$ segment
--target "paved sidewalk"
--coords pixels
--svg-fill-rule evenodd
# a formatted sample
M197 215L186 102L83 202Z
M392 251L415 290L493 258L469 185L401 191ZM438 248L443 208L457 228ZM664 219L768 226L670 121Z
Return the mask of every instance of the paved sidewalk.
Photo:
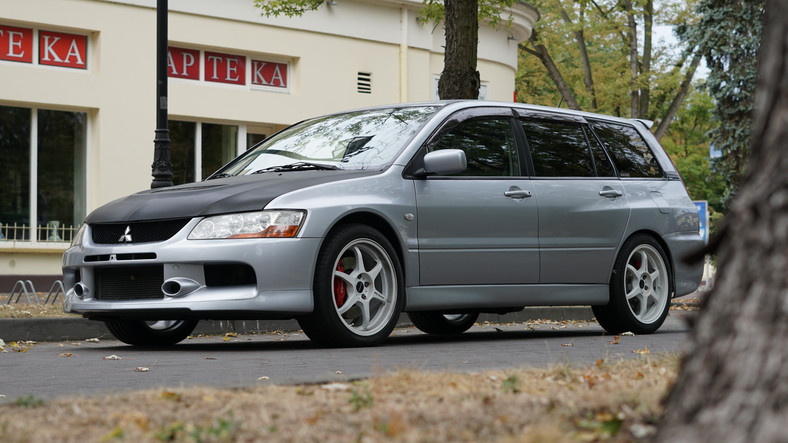
M0 338L6 342L24 340L44 342L49 341L65 341L82 340L90 338L111 338L111 335L102 322L75 317L68 318L0 319ZM572 307L529 307L517 312L502 315L490 314L481 314L477 322L504 323L532 321L542 319L558 321L569 320L595 320L590 307ZM263 333L276 331L291 332L300 329L295 320L238 320L234 321L200 321L193 335L201 334L212 335L230 332L245 334ZM407 316L403 314L397 326L407 326L411 324Z

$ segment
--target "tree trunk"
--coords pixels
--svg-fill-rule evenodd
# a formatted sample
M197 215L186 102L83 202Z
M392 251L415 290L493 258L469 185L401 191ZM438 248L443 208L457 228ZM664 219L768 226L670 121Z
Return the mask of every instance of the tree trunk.
M476 70L477 56L478 26L478 0L445 0L445 32L446 38L444 62L444 69L439 80L438 88L440 99L478 99L480 83L480 73Z
M627 16L629 53L630 63L630 90L631 94L630 113L630 118L638 118L638 112L639 99L638 86L637 34L636 23L633 9L632 0L625 0L624 5Z
M585 41L584 34L582 29L577 29L572 31L580 52L584 76L584 82L586 90L590 95L592 104L593 111L596 111L598 108L595 89L590 62ZM574 26L574 24L563 9L561 9L561 15L564 21L570 26ZM582 14L580 22L582 23Z
M663 137L679 108L689 90L693 78L702 57L698 51L694 56L689 68L673 100L670 105L666 114L658 126L655 132L655 136L659 141Z
M650 78L651 74L650 70L652 51L652 36L653 14L653 0L648 0L645 5L644 16L644 42L642 62L640 69L640 86L639 109L638 114L640 118L648 118L650 97Z
M555 64L545 46L537 43L534 31L528 40L534 45L534 50L529 49L523 45L520 47L527 52L538 57L548 72L551 79L559 90L559 92L569 108L575 110L581 110L571 89L566 83L562 75Z
M746 179L730 206L725 232L718 245L720 263L716 287L707 299L691 332L688 352L681 365L677 380L666 400L664 417L657 435L658 442L786 442L786 418L788 414L788 238L788 110L788 3L783 0L766 0L766 26L761 49L759 87L755 98L752 153Z

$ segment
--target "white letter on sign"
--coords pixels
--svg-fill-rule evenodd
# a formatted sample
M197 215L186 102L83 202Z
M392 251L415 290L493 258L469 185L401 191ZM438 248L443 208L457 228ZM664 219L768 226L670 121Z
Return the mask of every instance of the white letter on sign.
M9 46L7 56L14 57L18 57L20 58L24 56L24 51L18 52L20 53L15 52L14 48L21 48L22 44L22 38L23 34L19 32L9 31ZM2 31L0 31L0 35L2 35ZM15 40L15 37L19 38Z
M226 69L226 81L238 81L239 79L237 72L237 60L229 57L225 59L227 64ZM231 73L235 75L234 77L231 77Z
M195 62L194 57L191 53L185 52L183 52L183 70L182 75L187 75L187 68L194 65Z
M170 49L168 49L167 56L167 65L171 75L177 75L177 69L175 65L173 57Z
M52 36L46 35L44 37L44 52L43 61L49 61L53 60L49 58L51 54L56 62L62 62L63 60L58 56L53 47L56 42L61 38L59 37L54 37L54 39L50 41Z
M271 83L274 84L275 80L279 80L279 86L283 87L287 86L284 83L280 69L279 64L276 64L274 70L271 80Z
M217 72L217 65L218 59L219 61L221 57L215 56L208 56L209 61L211 61L213 66L211 79L218 79Z
M72 55L76 57L76 63L80 65L84 65L84 62L79 51L77 44L76 39L72 39L68 54L66 55L65 62L68 63L69 59Z
M268 63L257 61L253 61L254 65L254 78L252 82L253 84L270 85L265 79L262 74L261 69Z

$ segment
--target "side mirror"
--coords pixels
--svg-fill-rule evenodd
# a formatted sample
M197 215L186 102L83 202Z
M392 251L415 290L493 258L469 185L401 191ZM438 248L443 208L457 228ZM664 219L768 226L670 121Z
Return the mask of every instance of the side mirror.
M457 149L445 149L427 153L424 157L424 164L423 175L430 175L434 174L441 175L461 172L467 170L467 161L464 151Z

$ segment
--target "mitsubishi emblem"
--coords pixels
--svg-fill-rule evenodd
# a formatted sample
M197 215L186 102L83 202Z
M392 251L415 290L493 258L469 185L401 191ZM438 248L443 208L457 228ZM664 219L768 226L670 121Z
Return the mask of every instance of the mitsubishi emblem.
M131 225L127 226L123 235L119 238L118 242L132 242L132 238L130 232L130 226Z

